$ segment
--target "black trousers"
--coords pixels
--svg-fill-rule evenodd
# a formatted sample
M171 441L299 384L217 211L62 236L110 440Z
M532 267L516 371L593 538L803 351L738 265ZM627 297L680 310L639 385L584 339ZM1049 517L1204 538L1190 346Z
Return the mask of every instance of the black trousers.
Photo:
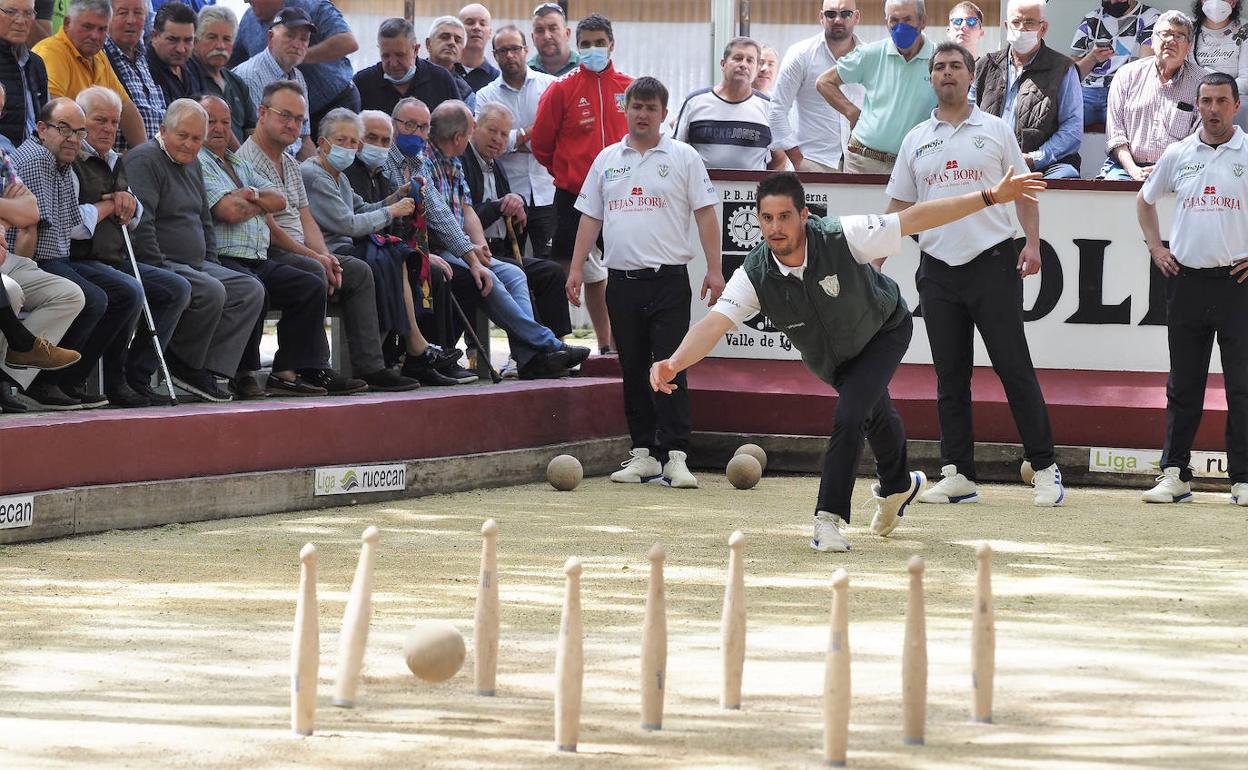
M606 294L606 302L622 373L625 412L633 448L645 448L665 464L669 450L687 451L691 430L690 405L685 372L678 374L674 381L678 388L671 394L655 393L649 385L649 370L654 361L667 359L673 354L689 328L692 294L686 267L671 265L658 270L609 271Z
M575 243L581 217L581 212L574 207L579 195L556 187L553 205L553 230L549 258L561 263L566 270L572 261ZM600 250L604 247L601 232L596 242Z
M994 370L1002 384L1028 460L1037 471L1055 463L1052 434L1046 404L1035 373L1025 334L1022 311L1022 279L1017 270L1018 254L1012 238L989 248L964 265L953 267L927 254L922 254L918 278L918 289L937 378L942 463L955 465L958 471L972 481L976 479L971 396L974 330L979 329Z
M522 232L518 233L522 252L526 239L531 243L532 255L541 259L547 259L551 257L552 241L555 225L555 208L553 203L542 206L535 206L529 200L526 211L527 217L526 226Z
M1198 269L1180 268L1180 274L1167 280L1167 319L1170 371L1167 387L1167 429L1161 467L1179 467L1182 480L1190 481L1192 474L1190 467L1191 447L1202 417L1212 345L1216 336L1220 349L1224 375L1227 415L1225 442L1228 458L1228 474L1232 483L1248 482L1248 285L1237 283L1226 268Z
M422 313L418 307L416 312L418 324L426 340L447 348L455 347L464 328L452 303L452 297L458 303L468 319L474 319L482 299L469 270L450 262L453 276L448 280L439 268L431 268L430 275L432 302L432 312ZM419 273L415 269L408 273L413 286L419 285Z
M862 454L864 439L870 444L877 463L877 475L883 496L907 490L910 486L904 426L891 401L887 388L909 345L913 329L912 318L907 311L902 321L892 328L877 332L860 353L837 368L834 385L838 394L833 427L826 449L818 496L817 510L836 514L846 521L850 521L856 470Z
M272 308L281 312L277 325L278 348L272 364L273 371L316 369L323 365L327 344L324 327L326 315L327 293L320 279L310 272L271 260L242 260L221 256L220 263L227 267L253 276L265 286L265 305L239 364L239 371L252 372L261 370L260 347L266 313Z

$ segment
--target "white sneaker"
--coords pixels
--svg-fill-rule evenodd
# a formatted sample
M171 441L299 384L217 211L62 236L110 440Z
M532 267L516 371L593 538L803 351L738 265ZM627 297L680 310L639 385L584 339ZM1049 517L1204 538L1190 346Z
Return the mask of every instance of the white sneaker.
M918 502L923 503L943 504L948 503L975 503L979 501L975 484L958 471L955 465L950 464L942 467L942 480L918 496Z
M1022 482L1026 485L1030 486L1034 484L1035 472L1029 460L1023 459L1020 465L1020 475Z
M621 470L614 472L611 476L612 482L629 483L643 483L662 478L663 469L658 460L650 455L649 450L645 448L635 448L630 450L630 459L623 462Z
M823 511L818 511L815 516L815 520L813 536L810 544L813 549L820 552L847 552L851 550L851 546L843 533L848 525L840 516Z
M1231 491L1231 503L1240 506L1248 506L1248 483L1242 482L1232 484Z
M927 478L921 471L910 472L911 484L907 490L883 497L879 496L880 490L878 484L873 487L874 502L876 503L876 511L871 522L870 531L877 536L884 537L888 535L898 526L908 504L912 502L922 488Z
M1034 472L1034 486L1035 490L1034 505L1040 507L1052 507L1061 505L1064 499L1064 488L1060 471L1055 463L1048 467Z
M675 488L699 488L698 481L689 471L686 464L687 453L677 450L670 450L668 462L661 469L664 482L669 486Z
M509 358L500 371L500 376L504 379L519 379L518 366L514 360Z
M1143 493L1142 498L1144 502L1159 503L1172 503L1193 502L1190 483L1182 481L1180 477L1180 467L1167 467L1162 469L1162 474L1156 478L1157 484L1151 489Z

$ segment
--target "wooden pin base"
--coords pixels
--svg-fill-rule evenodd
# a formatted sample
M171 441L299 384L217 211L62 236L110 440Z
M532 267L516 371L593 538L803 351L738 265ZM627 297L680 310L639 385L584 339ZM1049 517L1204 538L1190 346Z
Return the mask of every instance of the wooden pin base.
M641 723L641 729L649 731L656 731L661 730L661 724Z
M917 738L908 737L903 739L903 744L913 746L920 746L925 744L925 739L921 737Z

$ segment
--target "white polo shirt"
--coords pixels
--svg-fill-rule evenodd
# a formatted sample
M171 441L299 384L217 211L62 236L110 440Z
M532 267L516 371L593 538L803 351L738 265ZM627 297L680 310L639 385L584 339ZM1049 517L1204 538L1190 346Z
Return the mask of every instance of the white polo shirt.
M1168 146L1148 177L1142 189L1144 200L1153 205L1167 193L1176 192L1177 203L1169 240L1171 250L1180 264L1192 268L1206 268L1227 266L1248 255L1248 158L1248 139L1240 128L1236 127L1232 139L1215 148L1202 142L1198 132L1177 143Z
M912 203L943 199L992 188L1003 177L1007 168L1013 166L1015 174L1028 173L1027 164L1013 131L1003 120L973 107L970 116L957 127L936 118L936 113L910 131L903 140L886 193L895 200ZM923 251L952 266L964 265L992 246L1016 235L1015 226L1004 206L991 206L955 222L920 232L919 245Z
M695 258L689 237L690 220L694 211L718 203L718 194L697 151L687 144L662 134L658 145L642 154L629 146L627 134L621 141L602 150L592 164L575 206L584 214L604 222L603 237L605 247L603 262L608 269L629 270L685 264Z
M863 264L878 258L896 254L901 248L902 238L899 214L850 215L839 217L845 239L856 261ZM738 268L728 281L722 294L711 310L727 317L736 327L761 312L761 308L754 285L742 268ZM774 254L769 254L781 273L802 279L809 259L804 255L802 264L796 267L789 267L778 260Z

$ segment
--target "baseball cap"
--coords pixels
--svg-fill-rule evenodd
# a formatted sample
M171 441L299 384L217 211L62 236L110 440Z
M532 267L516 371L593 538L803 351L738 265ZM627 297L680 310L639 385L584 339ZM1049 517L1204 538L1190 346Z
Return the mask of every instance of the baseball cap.
M269 28L275 27L278 25L284 25L293 29L301 27L307 27L314 33L318 30L307 11L302 8L296 7L283 7L273 18Z

